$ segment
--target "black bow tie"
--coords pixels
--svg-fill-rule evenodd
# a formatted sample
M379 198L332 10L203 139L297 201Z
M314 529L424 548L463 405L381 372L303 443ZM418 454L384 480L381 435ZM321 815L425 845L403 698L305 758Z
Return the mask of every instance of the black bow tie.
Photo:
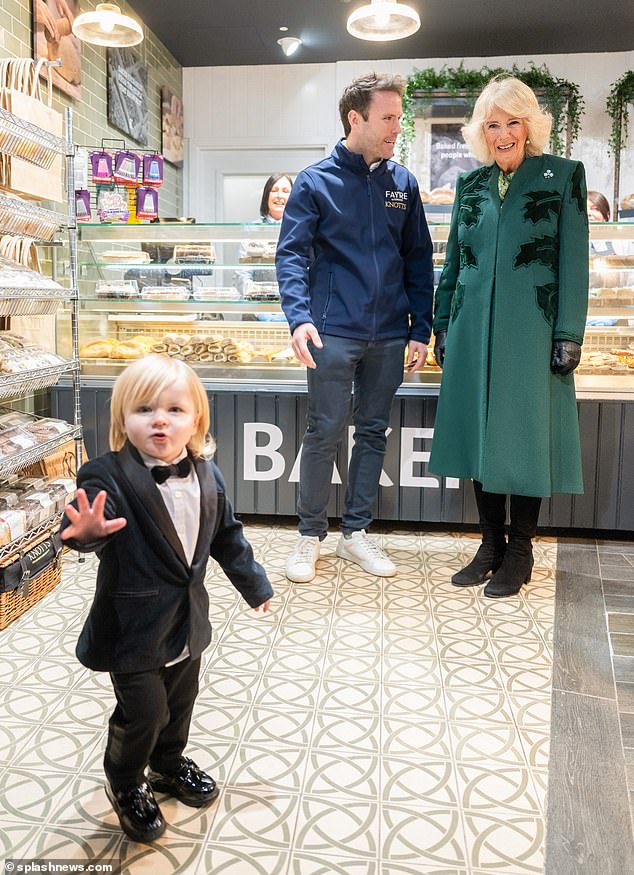
M176 464L155 466L150 469L151 474L157 484L163 484L169 477L174 476L183 478L189 475L191 468L191 462L189 457L185 457Z

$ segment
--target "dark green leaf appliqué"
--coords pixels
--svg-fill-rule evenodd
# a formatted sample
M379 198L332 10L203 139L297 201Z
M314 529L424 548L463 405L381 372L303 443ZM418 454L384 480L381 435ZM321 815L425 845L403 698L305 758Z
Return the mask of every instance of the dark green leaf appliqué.
M537 303L548 323L552 326L556 320L558 309L558 298L559 288L557 283L549 283L541 286L536 286L536 291Z
M460 193L460 203L459 222L468 227L476 225L482 214L481 204L486 201L491 170L487 165L473 172L467 179L463 181Z
M560 213L561 199L561 194L556 191L541 190L537 191L528 192L525 196L527 202L524 208L524 215L526 219L536 223L544 219L549 219L551 212L553 218L556 219Z
M485 201L487 195L475 193L471 193L466 195L461 196L460 207L459 221L466 226L470 227L477 224L482 214L481 204Z
M585 192L584 177L584 172L582 164L578 163L573 173L571 181L571 195L572 199L576 204L578 209L584 215L587 225L587 201Z
M516 268L536 262L541 263L548 267L556 274L558 261L558 237L546 235L542 237L534 239L527 243L521 245L519 254L515 257L514 268Z
M461 270L465 268L472 267L477 268L477 259L474 253L472 246L461 241L459 244L460 266Z
M450 318L452 322L457 318L463 305L465 289L465 285L461 281L457 281L455 291L452 298Z

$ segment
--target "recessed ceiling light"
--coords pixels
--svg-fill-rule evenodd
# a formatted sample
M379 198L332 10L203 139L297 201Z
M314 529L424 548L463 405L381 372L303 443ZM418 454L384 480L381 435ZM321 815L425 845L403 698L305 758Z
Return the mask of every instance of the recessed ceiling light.
M282 26L278 29L282 32L287 32L289 28L285 26Z
M296 37L289 37L280 38L277 42L280 45L285 56L289 57L295 53L302 44L302 40Z

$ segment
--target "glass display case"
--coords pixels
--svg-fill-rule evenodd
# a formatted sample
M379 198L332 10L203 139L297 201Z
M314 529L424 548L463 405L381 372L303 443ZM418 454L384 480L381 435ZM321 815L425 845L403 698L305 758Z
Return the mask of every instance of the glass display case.
M293 357L287 323L281 310L273 259L279 226L268 224L203 224L159 223L134 225L83 224L79 231L80 353L82 373L87 376L115 376L126 363L150 351L165 352L190 362L204 379L236 383L304 383L306 373ZM590 299L583 357L576 375L578 389L585 395L634 391L634 223L602 223L590 225ZM417 374L403 374L406 387L438 386L441 374L430 351L425 368ZM436 282L440 276L449 227L447 223L430 224ZM58 353L70 352L71 323L68 312L58 319Z
M588 315L581 362L576 373L576 384L581 393L589 395L634 390L634 223L591 223L590 228L590 281Z
M161 223L137 225L84 224L79 226L80 356L83 376L115 376L126 363L150 351L162 352L182 358L196 368L202 378L235 382L270 381L304 381L304 371L292 356L288 326L280 307L274 262L278 226L267 224L205 224ZM65 349L69 341L70 322L58 319L59 349Z

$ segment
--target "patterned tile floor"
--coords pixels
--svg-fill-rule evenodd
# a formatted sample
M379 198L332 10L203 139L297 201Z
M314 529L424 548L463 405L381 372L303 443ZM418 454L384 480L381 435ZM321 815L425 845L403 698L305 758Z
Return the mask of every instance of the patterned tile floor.
M397 578L373 579L335 557L336 534L325 541L317 579L310 584L290 584L283 574L284 561L296 535L291 527L250 525L247 532L277 591L272 611L263 617L250 611L216 567L208 576L214 639L206 654L188 753L217 777L223 790L213 807L196 810L167 799L161 803L169 827L152 848L124 839L104 793L101 761L105 731L113 700L106 677L84 670L74 658L74 645L94 588L95 564L66 557L62 585L0 635L0 858L121 859L121 873L257 875L523 875L543 872L544 817L548 759L556 541L538 540L533 581L518 598L487 601L478 589L456 590L448 579L474 553L475 536L394 531L378 536L400 568Z

